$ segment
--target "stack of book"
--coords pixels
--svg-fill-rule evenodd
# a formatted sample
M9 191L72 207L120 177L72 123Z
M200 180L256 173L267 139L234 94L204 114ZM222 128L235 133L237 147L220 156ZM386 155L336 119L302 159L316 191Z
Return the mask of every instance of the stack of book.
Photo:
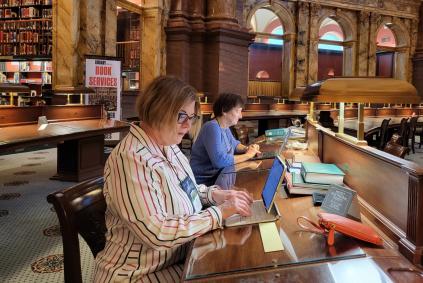
M343 185L343 179L345 174L334 164L310 162L303 162L299 165L292 164L294 165L290 167L290 174L286 174L287 182L287 187L290 194L303 194L310 195L314 192L325 193L332 184Z

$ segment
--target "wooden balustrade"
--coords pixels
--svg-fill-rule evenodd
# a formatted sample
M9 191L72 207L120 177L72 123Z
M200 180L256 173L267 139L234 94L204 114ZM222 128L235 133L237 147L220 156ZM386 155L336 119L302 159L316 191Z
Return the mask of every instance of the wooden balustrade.
M280 96L281 94L281 82L273 81L267 81L249 80L248 83L248 96Z

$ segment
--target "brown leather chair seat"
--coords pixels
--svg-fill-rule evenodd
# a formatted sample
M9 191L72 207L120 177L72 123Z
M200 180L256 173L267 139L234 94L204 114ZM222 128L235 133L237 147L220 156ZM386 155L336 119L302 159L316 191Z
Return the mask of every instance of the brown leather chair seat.
M396 156L402 158L404 158L407 153L409 152L409 148L401 145L400 143L402 142L402 138L400 135L396 134L394 134L391 139L386 145L384 148L384 151L388 153Z
M66 283L78 283L82 282L80 253L78 234L82 236L89 246L94 257L105 247L105 235L107 231L105 223L105 217L106 203L103 194L103 177L89 180L66 189L51 194L47 196L47 201L53 204L56 212L59 219L63 245L64 263L64 275Z

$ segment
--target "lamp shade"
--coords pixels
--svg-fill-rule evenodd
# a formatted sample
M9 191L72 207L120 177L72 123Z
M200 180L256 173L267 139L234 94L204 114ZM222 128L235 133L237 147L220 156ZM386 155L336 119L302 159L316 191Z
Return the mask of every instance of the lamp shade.
M421 98L417 94L416 88L406 81L389 78L361 77L342 77L340 78L332 78L321 82L317 82L306 87L294 90L292 96L300 96L300 100L304 101L321 102L337 102L360 103L411 103L420 104Z

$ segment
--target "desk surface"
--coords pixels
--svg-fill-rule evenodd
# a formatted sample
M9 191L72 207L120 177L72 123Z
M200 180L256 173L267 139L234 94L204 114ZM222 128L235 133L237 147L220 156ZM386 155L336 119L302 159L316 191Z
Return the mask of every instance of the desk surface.
M84 120L64 122L51 123L44 126L39 126L36 124L25 125L0 128L0 150L8 149L37 144L42 143L55 142L83 137L128 130L129 128L129 124L121 121L108 120L102 119L90 119L88 120Z
M257 224L238 228L228 228L211 232L196 239L188 255L185 265L183 279L188 282L200 281L205 280L209 282L213 280L221 282L269 282L275 280L283 282L356 282L359 277L359 282L421 282L422 277L416 273L410 272L394 272L388 276L388 267L401 267L414 268L392 245L390 241L386 241L384 248L351 239L339 234L332 248L328 247L325 238L320 235L302 231L297 225L296 220L297 216L306 216L316 221L316 215L320 208L314 207L310 196L284 199L279 192L276 202L282 217L276 222L285 250L271 253L264 253L259 231ZM253 193L255 199L259 199L259 193L267 176L267 170L257 171L240 171L233 177L236 186L244 188ZM310 159L307 153L299 153Z

